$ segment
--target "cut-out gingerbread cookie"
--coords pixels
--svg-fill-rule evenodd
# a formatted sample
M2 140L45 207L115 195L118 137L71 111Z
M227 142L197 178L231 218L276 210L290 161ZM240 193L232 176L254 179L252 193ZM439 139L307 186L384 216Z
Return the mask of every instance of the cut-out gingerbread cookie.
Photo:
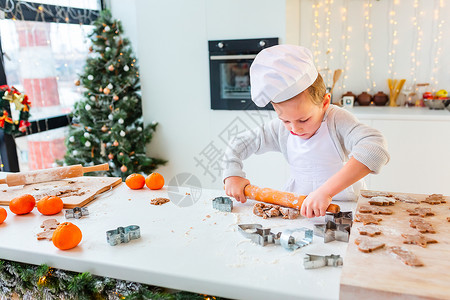
M383 248L386 244L373 238L366 238L360 237L356 239L355 240L355 244L358 245L358 249L363 252L367 253L375 251L375 250Z
M427 203L431 205L437 205L442 203L446 203L446 201L444 199L442 194L431 194L433 195L429 195L424 201L421 202L426 203Z
M430 208L421 207L417 207L413 209L407 209L407 213L408 211L409 215L414 216L419 215L417 216L423 217L427 216L431 216L435 215L431 210Z
M378 225L381 220L382 222L382 218L376 217L372 215L364 214L356 214L355 217L355 221L364 223L362 224L364 225L373 224Z
M40 240L47 239L51 241L52 239L53 233L60 223L55 219L46 219L48 220L44 220L40 227L43 228L44 231L37 234L37 239Z
M393 197L397 200L405 203L414 204L418 204L421 202L415 198L408 195L394 195Z
M374 225L366 225L359 228L358 229L360 235L367 235L373 237L371 236L380 235L381 233L381 231L379 227Z
M300 210L292 208L280 207L280 209L279 210L283 217L283 219L296 219L300 214Z
M390 215L394 212L388 208L376 206L366 205L361 205L360 209L359 207L359 212L362 213L380 214L389 215Z
M418 233L419 234L402 234L402 236L405 240L402 242L405 244L415 244L425 248L429 243L437 243L438 241L434 239L428 237L422 234Z
M410 219L410 225L412 228L416 228L419 232L424 233L436 233L436 232L433 227L432 224L419 217L415 217Z
M391 246L393 247L388 247L388 252L395 256L395 257L399 259L405 264L411 266L424 266L423 262L418 259L414 253L401 247L397 246Z
M379 196L390 197L392 196L392 194L388 192L376 191L367 190L363 190L362 192L361 190L361 196L365 197L366 198L370 198Z
M394 205L396 200L394 198L390 197L380 196L376 196L378 197L373 197L367 202L372 205L381 206Z

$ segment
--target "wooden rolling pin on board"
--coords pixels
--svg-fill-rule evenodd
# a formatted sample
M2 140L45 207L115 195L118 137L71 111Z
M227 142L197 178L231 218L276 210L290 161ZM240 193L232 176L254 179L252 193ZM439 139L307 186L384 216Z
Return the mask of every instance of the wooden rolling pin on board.
M9 186L15 186L38 183L54 181L59 180L66 178L71 178L83 176L84 173L96 171L105 171L109 170L109 165L107 163L88 167L84 167L81 165L74 165L70 166L47 169L25 172L19 173L15 173L7 174L6 178L0 180L0 184L6 184Z
M262 188L255 186L251 185L247 185L244 189L244 193L247 198L263 202L282 206L291 208L300 209L304 200L308 196L301 195L301 196L291 193L287 192L283 192L268 188ZM340 212L340 206L331 203L327 209L327 212L336 213Z

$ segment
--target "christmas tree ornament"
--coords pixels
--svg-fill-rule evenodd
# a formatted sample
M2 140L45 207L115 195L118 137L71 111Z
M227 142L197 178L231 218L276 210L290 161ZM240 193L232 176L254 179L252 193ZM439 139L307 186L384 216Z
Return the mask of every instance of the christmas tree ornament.
M121 117L118 121L119 124L123 124L124 122L124 121Z
M85 144L86 147L90 147L91 146L91 142L90 141L86 141Z
M119 155L122 156L125 154L122 152L120 152Z
M124 165L119 169L124 173L127 172L128 168Z
M106 26L104 30L106 31L104 32L109 32L111 30L109 26Z
M78 151L77 150L73 150L72 153L75 157L76 156L78 155Z
M100 154L103 158L106 154L106 145L105 143L101 143L100 152ZM94 148L93 149L94 151Z
M77 86L80 86L81 83L80 80L77 80L73 83Z
M87 76L88 80L92 80L91 81L95 78L94 77L93 75L89 75Z
M75 143L75 137L74 136L70 136L69 138L69 142L73 143L74 141Z
M88 103L87 105L86 103L85 108L87 111L91 110L91 107Z
M113 99L115 101L119 100L119 98L116 94L115 96L114 94Z
M101 86L98 90L99 92L103 92L103 88Z
M110 93L110 89L107 87L106 86L103 90L103 93L107 95Z
M94 96L90 96L90 100L92 101L95 101L96 99L96 97Z
M125 137L126 133L123 131L121 131L120 134L121 137Z
M85 138L89 138L90 136L91 135L87 132L85 132L84 135Z
M92 52L93 51L93 47L91 45L89 48L89 52Z
M113 86L110 82L107 86L107 88L112 89L113 89Z
M108 157L110 160L114 159L114 156L111 152L108 156Z
M142 127L137 127L137 131L140 132L142 131Z
M108 117L108 119L112 121L114 118L112 114L109 114Z
M126 101L128 100L128 96L126 96L123 98L125 102Z
M110 47L106 47L105 50L105 52L108 52L112 49Z
M128 65L125 65L123 68L124 71L127 72L129 71L129 69Z
M116 148L119 144L117 140L115 140L113 144L113 146L116 146Z
M102 133L103 132L106 132L108 129L109 128L105 125L104 124L101 128Z
M109 65L108 70L110 71L114 71L114 66L113 65Z

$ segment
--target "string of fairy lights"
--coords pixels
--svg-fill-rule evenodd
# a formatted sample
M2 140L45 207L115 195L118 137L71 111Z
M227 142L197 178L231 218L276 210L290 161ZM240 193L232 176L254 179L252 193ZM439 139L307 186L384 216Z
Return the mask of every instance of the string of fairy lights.
M362 2L351 2L347 0L311 0L312 23L311 30L311 46L316 66L326 80L332 68L344 70L340 82L335 91L348 88L349 79L360 77L364 78L367 92L373 92L382 81L377 81L374 71L376 66L380 70L380 64L386 64L386 74L383 85L387 78L396 79L400 76L406 77L410 85L416 84L419 79L428 78L429 82L433 88L439 88L439 74L443 53L445 16L444 9L446 0L433 0L434 6L431 16L425 13L430 7L432 1L414 0L412 10L409 3L399 0L394 0L386 2L369 0ZM362 45L364 64L363 70L364 76L359 72L351 72L351 68L359 68L358 64L353 63L352 59L357 55L352 51L359 51L361 40L358 36L360 27L355 32L354 28L362 25L363 37ZM387 22L387 36L383 34L384 40L374 40L374 31L382 26L386 27ZM374 47L379 47L383 43L387 43L387 60L383 57L378 57L378 52L374 53ZM407 67L400 71L399 66L405 65L406 56L400 56L410 49L409 76ZM380 15L374 12L374 5L383 5L386 10L385 19ZM411 29L406 37L404 31L400 31L400 23L411 22ZM413 15L407 18L402 5L406 5ZM341 28L340 39L333 40L337 28ZM432 22L433 31L425 33L424 29ZM430 42L432 46L424 45L425 38ZM334 48L339 49L339 55L334 55ZM404 45L407 40L411 40L411 46ZM421 61L426 58L430 58L430 63ZM429 76L424 75L429 65ZM357 14L357 9L362 9L362 13Z

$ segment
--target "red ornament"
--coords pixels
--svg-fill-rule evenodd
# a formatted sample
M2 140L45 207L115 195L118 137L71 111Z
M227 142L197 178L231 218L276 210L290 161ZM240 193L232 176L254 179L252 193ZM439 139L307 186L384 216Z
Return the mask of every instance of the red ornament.
M110 93L110 89L106 87L103 89L103 93L107 95Z
M117 140L115 141L114 141L113 145L117 147L119 144Z
M119 100L119 98L116 94L115 96L114 94L113 99L115 101Z
M109 65L108 68L109 71L113 71L114 70L114 66L113 65Z
M120 169L123 173L127 172L127 168L124 164Z
M111 152L108 156L108 157L111 161L114 157L114 156Z

